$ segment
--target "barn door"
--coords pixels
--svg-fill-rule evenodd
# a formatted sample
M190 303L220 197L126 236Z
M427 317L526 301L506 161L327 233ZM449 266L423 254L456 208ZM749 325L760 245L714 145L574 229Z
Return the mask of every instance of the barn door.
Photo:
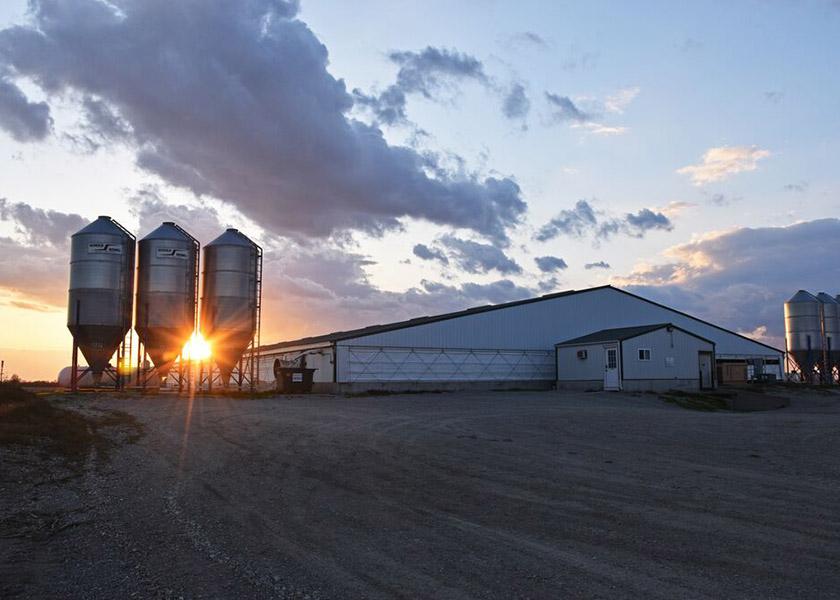
M714 386L712 366L712 354L708 352L699 352L699 385L700 389L712 389Z
M615 346L609 346L605 348L604 390L620 390L620 380L618 364L618 348Z

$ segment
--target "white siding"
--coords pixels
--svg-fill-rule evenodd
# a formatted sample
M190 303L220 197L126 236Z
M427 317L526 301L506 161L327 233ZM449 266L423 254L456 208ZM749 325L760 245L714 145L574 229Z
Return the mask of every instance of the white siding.
M603 383L605 366L605 343L598 343L561 347L557 348L557 380L562 381L591 381ZM577 352L584 349L587 354L586 359L577 358ZM617 341L609 344L613 347L617 346Z
M699 351L713 352L713 345L676 329L669 333L665 328L635 337L622 342L623 368L623 378L629 380L664 380L668 379L699 380ZM638 349L650 349L650 361L641 361L638 357ZM667 358L673 359L673 364L669 366Z
M338 381L350 383L367 382L429 382L554 380L555 375L554 350L484 350L455 348L437 349L398 347L366 346L339 346Z
M561 297L385 332L343 341L339 345L384 346L414 348L533 349L549 349L559 342L604 329L670 322L717 343L717 355L758 356L779 359L779 353L763 345L666 308L655 305L612 288L600 288Z

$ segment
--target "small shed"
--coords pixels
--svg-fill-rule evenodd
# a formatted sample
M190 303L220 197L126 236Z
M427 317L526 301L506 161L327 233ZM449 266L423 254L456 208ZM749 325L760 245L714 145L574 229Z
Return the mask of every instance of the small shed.
M605 329L559 343L556 347L557 389L596 390L661 391L672 389L698 390L715 388L715 343L669 322L639 326Z

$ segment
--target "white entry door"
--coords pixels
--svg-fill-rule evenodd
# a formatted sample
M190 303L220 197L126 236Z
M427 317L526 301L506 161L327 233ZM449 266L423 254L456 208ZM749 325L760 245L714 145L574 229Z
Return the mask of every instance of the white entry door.
M605 360L604 383L604 390L620 390L620 381L618 363L618 348L615 346L605 347Z
M699 383L700 389L712 389L714 385L712 374L712 354L708 352L699 352Z

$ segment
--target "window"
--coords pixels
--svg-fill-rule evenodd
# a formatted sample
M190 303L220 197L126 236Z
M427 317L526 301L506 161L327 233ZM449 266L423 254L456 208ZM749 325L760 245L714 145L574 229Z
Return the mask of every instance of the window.
M650 349L641 349L641 347L638 351L638 357L640 361L650 361L651 357L651 353Z

